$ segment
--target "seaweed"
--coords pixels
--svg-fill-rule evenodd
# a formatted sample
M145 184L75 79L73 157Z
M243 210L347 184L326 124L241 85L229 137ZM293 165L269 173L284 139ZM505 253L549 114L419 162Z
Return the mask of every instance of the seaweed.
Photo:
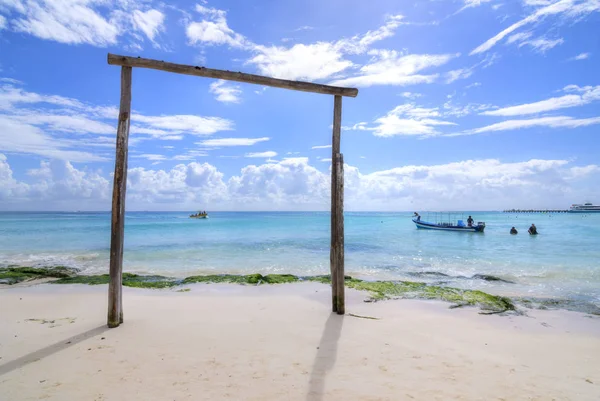
M262 284L277 284L290 283L299 281L299 277L289 274L269 274L264 276L260 274L240 275L223 274L221 275L207 275L191 276L186 278L181 282L182 284L201 283L223 283L246 284L253 284L257 285Z
M449 287L444 287L426 284L426 283L403 281L364 281L356 279L346 279L345 282L347 287L370 292L373 301L398 298L440 300L453 303L453 307L458 307L467 305L480 307L484 313L499 313L516 310L515 305L508 298L489 294L478 290L465 290Z
M186 278L181 281L182 284L203 283L223 283L246 284L259 284L263 276L259 274L241 275L222 274L220 275L203 275L191 276Z
M62 266L44 267L40 268L16 266L10 266L5 268L0 268L0 284L8 284L10 285L30 280L46 278L64 278L74 276L79 270Z
M153 275L151 276L146 276L129 273L123 273L123 285L125 286L139 288L167 288L175 286L180 283L174 279L162 276ZM84 284L93 285L108 284L110 279L109 274L104 274L102 275L79 275L71 277L62 278L51 283L53 284Z
M452 303L451 307L472 306L479 306L484 313L499 313L516 310L515 306L510 299L476 290L466 290L429 284L421 282L401 281L366 281L354 278L350 276L345 276L345 285L350 288L370 293L369 301L374 301L390 299L420 299L439 300ZM266 275L258 274L238 275L230 274L190 276L184 279L179 279L156 275L147 276L130 273L123 273L123 285L129 287L158 289L175 287L180 285L198 283L226 283L248 285L257 285L266 284L270 285L292 283L300 281L307 281L328 284L332 281L329 275L301 277L289 274L270 274ZM107 284L110 279L109 274L97 275L77 275L75 270L61 267L51 269L15 268L0 269L6 275L16 274L20 277L53 277L58 278L52 284L83 284L94 285Z

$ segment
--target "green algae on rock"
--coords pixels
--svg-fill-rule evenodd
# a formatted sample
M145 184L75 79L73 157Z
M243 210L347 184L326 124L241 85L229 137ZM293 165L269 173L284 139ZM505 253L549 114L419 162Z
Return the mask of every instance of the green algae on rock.
M167 288L175 286L180 283L174 279L162 276L152 275L154 276L145 276L129 273L123 273L123 286L142 288ZM110 279L108 273L103 275L79 275L71 277L62 278L51 283L53 284L84 284L93 285L108 284Z
M449 287L436 286L418 282L394 281L364 281L356 279L345 279L346 286L359 290L368 291L372 294L372 300L378 300L400 298L408 298L421 299L440 300L453 303L454 307L467 305L478 306L486 313L498 313L515 310L515 306L508 298L493 295L477 290L465 290Z
M258 284L262 276L260 274L242 275L220 274L222 275L203 275L191 276L186 278L181 281L181 284L204 283L223 283L246 284Z
M8 284L10 285L30 280L48 278L64 278L73 276L77 274L78 270L62 266L58 266L38 268L30 267L10 266L5 268L0 268L0 284Z
M222 283L245 284L252 284L256 285L263 284L277 284L290 283L299 281L299 277L288 274L269 274L264 276L260 274L238 275L223 274L221 275L207 275L191 276L186 278L181 282L182 284L201 283Z
M401 298L440 300L450 302L456 307L469 305L480 307L484 313L498 313L515 310L514 304L507 298L493 295L477 290L466 290L449 287L436 286L420 282L398 281L367 281L345 276L345 285L356 290L369 292L371 296L370 300L379 300ZM247 285L280 284L308 281L328 284L332 281L329 275L301 277L288 274L270 274L266 275L258 274L240 275L228 274L191 276L182 280L161 276L145 276L129 273L123 273L123 285L128 287L149 288L168 288L186 284L201 283L226 283ZM93 285L109 283L109 274L102 275L79 275L60 278L52 283L59 284L86 284Z

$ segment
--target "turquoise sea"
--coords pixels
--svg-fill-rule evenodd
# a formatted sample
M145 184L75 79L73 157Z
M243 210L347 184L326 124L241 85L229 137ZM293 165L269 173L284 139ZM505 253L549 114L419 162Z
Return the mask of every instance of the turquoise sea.
M498 294L540 297L559 297L600 304L600 214L508 214L497 212L464 212L464 221L470 213L478 221L485 221L487 226L484 234L417 230L411 220L412 212L386 213L345 213L346 241L346 273L368 279L400 279L441 283L462 288L475 288ZM137 273L155 273L178 277L208 273L290 273L300 275L328 274L329 269L329 212L215 212L206 220L189 219L187 213L173 212L131 212L126 215L124 270ZM62 265L79 268L85 273L104 273L108 271L110 231L110 213L0 213L0 265L47 266ZM534 222L540 234L535 237L527 235L527 227ZM489 275L513 282L491 281L475 275ZM519 235L508 235L511 226L517 226Z

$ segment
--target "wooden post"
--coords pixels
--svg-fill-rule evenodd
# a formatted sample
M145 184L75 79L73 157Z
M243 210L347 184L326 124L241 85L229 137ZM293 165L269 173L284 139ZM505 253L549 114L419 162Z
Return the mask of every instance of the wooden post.
M108 316L107 323L109 328L118 327L123 321L122 290L122 270L124 239L124 228L128 154L128 142L130 122L132 67L123 66L121 72L121 84L120 107L116 143L116 149L115 168L113 180L110 258L110 272L108 310Z
M336 215L336 229L335 233L336 239L336 252L337 285L337 289L336 293L337 297L337 313L341 315L345 314L345 280L344 251L344 218L343 214L344 194L344 177L343 156L341 153L336 156L336 168L337 172L336 185L336 206L335 211Z
M339 214L337 209L339 204L338 197L339 193L338 189L339 173L336 162L340 153L341 135L341 125L342 97L339 95L334 95L334 113L332 139L332 154L331 177L331 237L330 262L332 293L332 311L340 313L338 309L339 301L339 283L340 279L339 274L339 245L338 247L339 239ZM342 286L344 278L341 276Z

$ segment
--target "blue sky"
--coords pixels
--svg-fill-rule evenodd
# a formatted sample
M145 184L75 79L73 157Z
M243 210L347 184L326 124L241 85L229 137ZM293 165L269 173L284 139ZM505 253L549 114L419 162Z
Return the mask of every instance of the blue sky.
M344 98L342 148L346 165L346 198L348 210L499 209L513 207L567 207L573 202L600 201L599 177L600 67L600 0L473 0L405 2L389 1L226 1L162 3L149 1L71 0L0 0L0 210L109 210L110 204L120 69L106 63L107 52L359 88L358 98ZM129 210L324 210L328 208L333 97L328 96L134 69L128 203Z

